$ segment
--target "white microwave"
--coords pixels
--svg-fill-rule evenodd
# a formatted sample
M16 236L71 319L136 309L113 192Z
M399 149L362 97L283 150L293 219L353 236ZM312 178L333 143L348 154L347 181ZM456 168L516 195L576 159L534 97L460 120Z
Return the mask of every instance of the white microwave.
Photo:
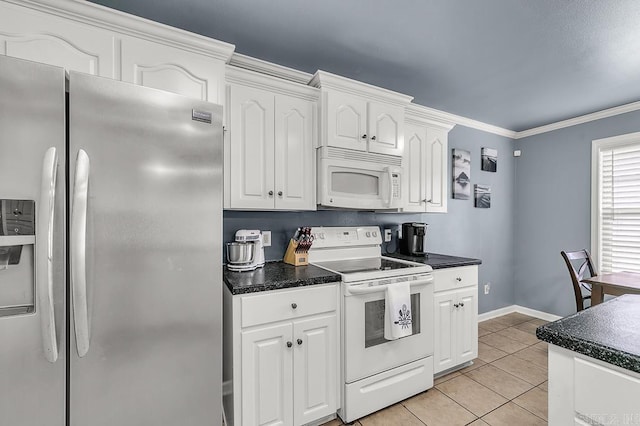
M403 172L399 158L392 158L375 154L340 150L333 148L321 147L318 153L318 204L325 207L358 209L365 210L377 210L398 209L402 207L402 191L401 185Z

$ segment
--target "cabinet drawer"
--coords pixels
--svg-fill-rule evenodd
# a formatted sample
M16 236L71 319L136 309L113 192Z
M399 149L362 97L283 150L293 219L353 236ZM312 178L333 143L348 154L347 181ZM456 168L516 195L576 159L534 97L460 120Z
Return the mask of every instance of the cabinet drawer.
M575 358L574 365L574 390L575 412L595 422L590 424L635 424L640 417L640 409L638 405L638 396L640 392L640 380L637 374L630 371L626 372L621 369L616 370L579 358Z
M468 266L444 269L436 270L433 273L435 282L434 285L434 291L439 291L448 290L470 286L478 284L478 268L475 266Z
M291 319L324 312L335 311L337 307L336 285L328 285L330 286L310 287L292 290L277 291L242 297L241 304L241 328L260 324Z

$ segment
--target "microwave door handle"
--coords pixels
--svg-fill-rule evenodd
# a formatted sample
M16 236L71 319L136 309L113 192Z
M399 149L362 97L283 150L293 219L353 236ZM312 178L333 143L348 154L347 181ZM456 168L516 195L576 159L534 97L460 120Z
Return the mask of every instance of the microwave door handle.
M58 160L57 152L55 147L50 147L46 152L43 160L39 208L37 216L36 261L36 284L40 313L43 349L45 358L51 363L55 363L58 358L58 345L57 341L53 293L53 237L55 202L55 194Z
M356 287L349 287L348 290L351 294L358 295L368 294L381 292L386 291L387 285L382 285L378 286L368 286L360 288ZM410 282L410 286L413 287L423 286L433 282L433 277L431 276L426 278Z
M390 208L392 204L393 187L392 182L392 172L390 167L386 167L385 169L387 173L388 183L388 188L389 192L388 195L389 197L387 203L387 207Z

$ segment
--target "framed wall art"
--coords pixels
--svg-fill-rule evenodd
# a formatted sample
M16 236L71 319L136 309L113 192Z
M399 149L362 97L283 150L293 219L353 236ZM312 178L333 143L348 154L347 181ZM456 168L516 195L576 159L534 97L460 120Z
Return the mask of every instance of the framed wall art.
M486 171L493 172L497 172L497 150L495 149L482 147L481 152L481 170Z
M464 199L462 200L470 199L471 195L470 172L471 160L471 156L469 151L454 148L452 151L453 159L453 186L452 184L453 192L453 198L456 199Z

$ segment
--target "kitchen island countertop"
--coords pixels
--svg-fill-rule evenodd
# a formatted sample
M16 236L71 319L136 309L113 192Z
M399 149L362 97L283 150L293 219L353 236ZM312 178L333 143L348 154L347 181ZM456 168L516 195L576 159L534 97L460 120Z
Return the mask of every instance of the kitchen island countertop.
M312 265L302 266L297 267L281 262L276 261L274 262L267 262L263 268L259 268L253 271L245 272L238 272L228 271L225 265L223 275L223 279L227 287L233 295L306 286L337 282L341 281L341 276Z
M623 295L567 317L538 327L536 334L539 339L552 344L625 369L640 373L640 295Z

